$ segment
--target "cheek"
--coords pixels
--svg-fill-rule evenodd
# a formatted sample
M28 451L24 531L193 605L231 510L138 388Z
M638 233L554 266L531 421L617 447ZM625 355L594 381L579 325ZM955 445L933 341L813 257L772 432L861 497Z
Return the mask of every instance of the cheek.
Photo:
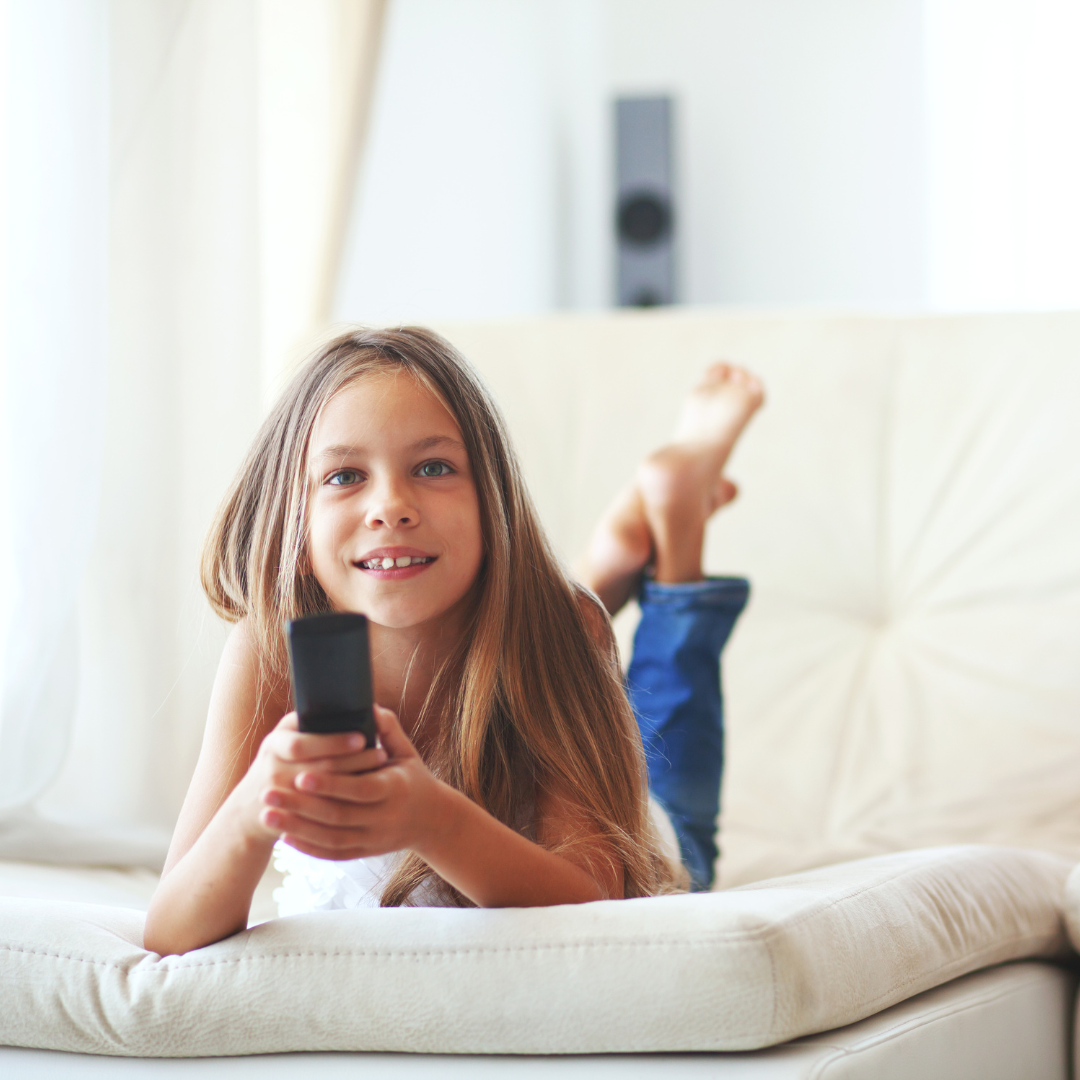
M320 506L312 506L309 514L307 526L309 556L314 556L320 548L324 545L327 533L327 515Z
M484 544L478 506L474 505L468 505L458 508L451 529L457 551L457 561L463 575L467 576L471 582L479 571L484 555Z
M324 502L316 502L311 507L308 523L308 554L311 559L331 557L339 537L346 535L348 531L348 524L342 507Z

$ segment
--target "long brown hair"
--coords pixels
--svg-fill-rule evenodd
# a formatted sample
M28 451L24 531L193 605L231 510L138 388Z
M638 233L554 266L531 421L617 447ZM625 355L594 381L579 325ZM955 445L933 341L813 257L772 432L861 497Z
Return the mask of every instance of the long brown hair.
M423 328L405 327L393 330L355 329L337 336L316 351L294 377L267 418L222 505L205 544L201 569L203 587L214 609L229 621L247 620L260 652L265 680L281 685L286 669L285 621L331 608L315 576L305 572L308 440L321 409L339 390L372 371L408 371L443 402L461 429L477 490L485 559L471 594L466 631L433 680L420 716L442 715L438 737L426 760L432 772L513 828L536 839L538 798L547 791L573 803L582 830L559 847L587 846L595 859L598 838L622 874L627 898L670 891L679 885L679 873L663 855L649 817L641 743L618 671L610 622L593 595L569 579L543 533L499 410L479 375L447 341ZM411 852L403 858L382 893L383 905L405 904L416 886L430 879L446 903L468 903Z

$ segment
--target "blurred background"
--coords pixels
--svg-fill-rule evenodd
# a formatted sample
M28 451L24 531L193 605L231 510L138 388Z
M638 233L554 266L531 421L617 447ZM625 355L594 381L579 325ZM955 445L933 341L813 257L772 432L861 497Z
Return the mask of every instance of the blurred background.
M614 299L615 97L660 93L672 97L677 299L684 303L952 309L1071 306L1080 301L1080 144L1078 140L1080 7L1069 0L560 0L392 0L387 9L365 161L357 187L334 313L344 318L477 317L610 305Z
M7 0L1 5L3 242L0 479L0 856L155 863L161 856L196 753L222 630L207 612L194 571L205 528L267 405L307 342L332 322L492 320L637 302L918 312L1080 307L1080 4L1066 0Z

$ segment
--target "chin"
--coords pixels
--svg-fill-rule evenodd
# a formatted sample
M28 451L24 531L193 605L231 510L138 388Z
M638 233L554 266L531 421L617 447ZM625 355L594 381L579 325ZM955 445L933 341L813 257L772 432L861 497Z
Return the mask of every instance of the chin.
M377 625L390 629L409 629L420 625L437 616L438 612L427 610L419 610L415 607L404 605L387 605L371 604L361 608L371 622Z

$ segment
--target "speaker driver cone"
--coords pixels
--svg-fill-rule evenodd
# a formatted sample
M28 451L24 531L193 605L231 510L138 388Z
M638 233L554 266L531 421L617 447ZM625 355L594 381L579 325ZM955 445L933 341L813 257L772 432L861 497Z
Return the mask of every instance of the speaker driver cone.
M652 192L637 192L626 195L620 202L618 213L618 228L620 237L626 242L639 246L650 246L665 240L671 231L671 211L667 200Z

